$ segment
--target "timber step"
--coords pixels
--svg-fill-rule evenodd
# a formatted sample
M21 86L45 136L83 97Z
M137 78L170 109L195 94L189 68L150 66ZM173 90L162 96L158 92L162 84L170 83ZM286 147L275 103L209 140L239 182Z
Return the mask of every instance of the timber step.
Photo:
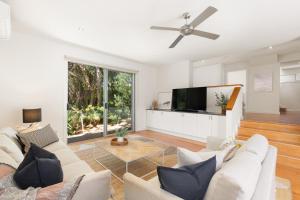
M263 135L267 138L272 141L291 144L297 145L300 145L300 135L291 133L282 132L271 130L260 129L256 128L252 128L240 127L238 133L239 136L250 137L255 134L259 134Z
M260 122L249 120L244 120L242 121L241 122L241 127L258 129L263 130L271 130L281 132L289 133L300 134L300 125L286 124L279 123L265 122Z
M269 143L274 146L277 147L278 151L278 154L287 156L292 157L299 159L300 159L300 145L297 145L285 143L273 141L269 139ZM236 137L238 138L236 139L242 140L246 140L250 137L240 135Z
M300 125L283 124L279 123L265 122L261 122L249 120L242 121L239 129L237 138L242 140L246 140L250 137L255 134L259 134L263 135L268 139L270 144L278 148L276 176L282 177L290 180L292 184L293 195L295 199L295 197L300 196L300 133Z

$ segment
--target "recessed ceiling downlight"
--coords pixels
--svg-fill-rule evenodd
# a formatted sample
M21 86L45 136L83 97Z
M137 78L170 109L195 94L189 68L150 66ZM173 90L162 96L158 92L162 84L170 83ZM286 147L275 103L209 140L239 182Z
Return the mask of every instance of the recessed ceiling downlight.
M11 30L11 21L10 10L10 6L7 4L1 1L0 2L0 39L2 40L6 40L10 38Z

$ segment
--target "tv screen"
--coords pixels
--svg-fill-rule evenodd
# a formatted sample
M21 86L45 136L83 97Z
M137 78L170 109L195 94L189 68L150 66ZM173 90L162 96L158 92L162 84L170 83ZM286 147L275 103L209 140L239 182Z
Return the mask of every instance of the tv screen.
M201 111L205 111L207 106L206 107L207 101L207 88L205 87L199 87L195 88L191 88L177 89L173 89L172 94L172 110L177 111L187 111L194 112Z

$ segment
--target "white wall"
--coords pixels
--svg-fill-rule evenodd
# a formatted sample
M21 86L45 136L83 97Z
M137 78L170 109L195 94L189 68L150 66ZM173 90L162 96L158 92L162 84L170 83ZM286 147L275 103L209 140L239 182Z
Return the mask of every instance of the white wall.
M20 125L22 119L21 112L22 108L37 107L42 107L43 123L50 123L60 134L60 136L65 138L66 134L66 114L67 92L67 63L65 56L75 58L93 63L103 64L103 66L113 66L127 70L136 71L136 130L143 130L145 127L145 122L146 114L145 109L149 107L155 95L156 85L156 69L131 61L91 50L41 37L19 32L13 32L10 40L6 41L0 41L0 109L1 113L0 118L0 127Z
M269 55L267 56L255 57L239 62L230 64L226 64L224 67L225 74L231 71L241 70L245 69L247 72L246 97L247 99L246 112L262 113L279 114L279 105L280 83L280 68L278 60L277 55ZM272 72L273 80L273 92L258 92L254 91L254 80L255 74L260 73L265 72Z
M286 108L290 111L300 111L300 81L295 81L297 82L288 82L280 83L280 104L282 107ZM300 74L300 68L295 68L297 69L287 69L281 70L281 75L283 75Z
M208 86L220 85L224 84L223 68L222 64L210 65L202 65L201 63L197 62L192 63L188 61L185 61L177 63L171 65L158 68L158 84L157 82L158 100L160 96L167 96L171 102L171 95L172 89L176 88L180 88ZM222 92L229 97L230 97L233 87L227 87L225 88L209 88L207 95L207 111L214 112L220 112L220 108L215 106L216 100L215 95L216 91L218 93Z
M166 66L162 66L158 68L157 77L157 91L160 92L170 92L173 90L171 89L180 88L185 88L190 87L191 83L190 84L191 69L191 65L190 61L183 61L181 62Z
M224 81L223 68L222 64L214 64L216 65L197 66L194 65L193 70L193 78L192 83L193 81L193 86L196 87L209 86L220 85L224 84Z

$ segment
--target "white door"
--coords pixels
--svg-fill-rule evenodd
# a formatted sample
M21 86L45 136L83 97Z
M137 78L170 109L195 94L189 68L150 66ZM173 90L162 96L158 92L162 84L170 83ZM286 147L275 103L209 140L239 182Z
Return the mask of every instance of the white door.
M242 90L243 92L243 101L245 104L245 109L247 105L246 99L247 85L247 71L245 70L239 70L237 71L231 71L227 72L226 79L226 83L229 84L242 84L243 86Z

